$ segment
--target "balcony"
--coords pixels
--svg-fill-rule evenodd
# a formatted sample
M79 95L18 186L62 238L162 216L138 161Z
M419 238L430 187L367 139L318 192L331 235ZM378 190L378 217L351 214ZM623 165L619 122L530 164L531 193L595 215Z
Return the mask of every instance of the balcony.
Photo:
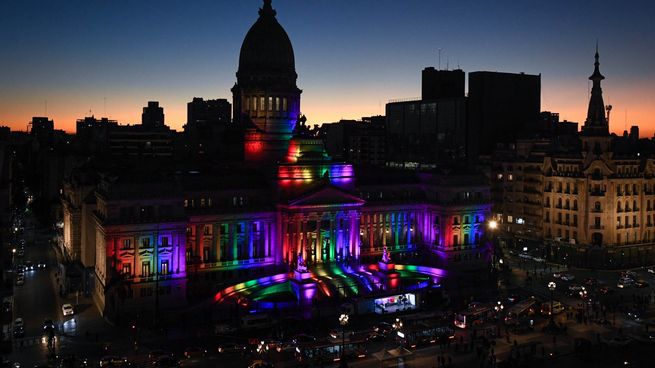
M606 228L602 225L592 224L591 226L590 224L590 229L600 230L604 230Z
M606 191L592 191L588 194L590 194L590 196L605 196Z

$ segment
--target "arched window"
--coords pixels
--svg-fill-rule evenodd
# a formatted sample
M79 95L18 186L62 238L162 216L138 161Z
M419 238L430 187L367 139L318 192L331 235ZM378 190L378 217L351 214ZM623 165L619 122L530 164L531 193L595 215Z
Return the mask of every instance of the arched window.
M576 210L577 210L578 206L578 204L577 200L574 200L573 205L574 206L573 209Z
M595 202L594 207L596 211L600 211L601 210L601 206L600 202L596 201L598 202Z
M638 208L636 200L634 200L633 203L633 211L637 211L638 209Z
M617 203L617 211L620 211L618 212L622 211L621 203L619 200Z
M568 209L570 208L570 200L568 199L566 199L565 204L565 208ZM568 188L567 189L568 191Z

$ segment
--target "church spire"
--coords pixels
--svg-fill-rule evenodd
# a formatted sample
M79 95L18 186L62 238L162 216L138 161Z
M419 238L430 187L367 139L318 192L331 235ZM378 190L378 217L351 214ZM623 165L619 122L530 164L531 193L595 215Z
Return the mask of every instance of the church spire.
M272 0L263 0L263 6L259 11L259 15L263 17L264 16L270 16L274 17L276 16L276 12L272 7Z
M601 81L606 78L600 73L599 66L599 59L598 44L596 44L595 62L594 64L595 68L593 74L588 78L593 82L587 116L583 129L586 134L595 135L609 135L608 123L605 114L605 107L602 94Z

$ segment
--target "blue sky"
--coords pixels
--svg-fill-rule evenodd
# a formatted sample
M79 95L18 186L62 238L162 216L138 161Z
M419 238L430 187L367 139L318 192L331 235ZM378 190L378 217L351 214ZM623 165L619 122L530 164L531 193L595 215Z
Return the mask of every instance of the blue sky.
M595 42L599 39L606 103L614 104L612 129L623 131L626 110L629 124L637 122L652 135L655 125L655 4L645 1L535 1L513 2L508 1L348 0L273 0L273 4L294 45L299 86L303 91L302 110L313 124L382 113L388 99L420 96L420 69L438 64L438 49L442 49L441 66L460 67L466 71L489 70L542 74L542 109L560 112L563 118L582 122L587 107L587 77L592 73ZM186 117L186 103L195 96L209 98L230 98L242 39L256 18L261 0L218 1L78 0L4 0L0 6L0 123L22 129L31 116L45 114L45 101L57 127L73 130L74 120L90 113L110 116L124 123L139 121L141 109L149 99L162 101L170 125L179 130Z

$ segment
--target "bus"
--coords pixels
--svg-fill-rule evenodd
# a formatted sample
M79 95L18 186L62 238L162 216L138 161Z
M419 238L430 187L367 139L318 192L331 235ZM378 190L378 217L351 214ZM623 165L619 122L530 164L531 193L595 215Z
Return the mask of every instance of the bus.
M447 344L451 340L455 340L455 331L452 327L443 325L438 325L425 322L421 322L403 329L397 332L397 341L406 348L411 349L433 344Z
M476 303L472 304L465 310L456 314L454 322L454 325L459 328L465 329L477 325L482 325L495 316L495 312L493 304L482 304Z
M320 366L333 364L341 360L341 355L342 341L328 341L324 340L303 344L299 344L295 349L295 357L300 366ZM368 341L364 338L347 338L344 343L344 355L346 360L351 362L356 359L361 359L367 356L366 346Z
M536 313L537 301L534 297L531 297L518 303L508 309L507 314L505 318L505 325L516 325L520 323L523 318L534 315Z

